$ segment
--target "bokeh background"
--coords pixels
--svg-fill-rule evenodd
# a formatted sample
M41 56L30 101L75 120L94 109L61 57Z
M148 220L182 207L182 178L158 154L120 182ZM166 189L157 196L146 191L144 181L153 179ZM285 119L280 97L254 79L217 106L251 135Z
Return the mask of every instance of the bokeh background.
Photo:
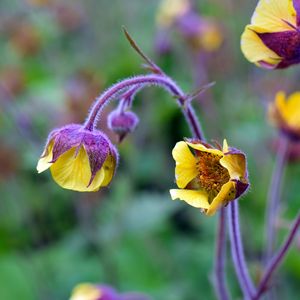
M214 260L214 245L217 216L210 218L179 201L171 201L168 190L174 187L174 162L171 156L171 151L176 142L191 135L174 99L161 90L154 88L145 90L138 95L133 108L141 120L137 130L119 145L120 161L117 173L109 188L90 194L64 190L55 184L49 172L38 175L35 168L50 129L74 122L83 122L94 99L104 89L121 78L142 73L141 61L124 37L121 26L125 26L143 49L187 92L192 92L201 84L217 81L214 87L194 100L194 106L203 124L207 139L222 141L225 136L229 143L247 153L251 187L249 193L240 200L241 223L246 253L253 278L258 281L262 272L261 260L264 244L264 209L278 138L276 130L269 125L266 115L267 102L272 101L276 92L281 89L292 92L299 88L300 67L273 72L262 70L247 62L240 52L239 39L244 27L249 21L256 4L256 0L195 0L195 11L202 17L210 17L220 30L222 45L213 51L206 51L194 45L175 27L168 31L168 47L159 44L161 28L155 21L160 0L60 0L0 0L0 261L0 300L37 300L68 299L73 287L80 282L107 283L122 291L141 291L158 300L182 300L215 299L212 283L212 271ZM299 184L300 168L296 151L286 171L278 229L282 240L299 208ZM300 239L294 245L274 282L277 286L278 299L298 299L300 292ZM227 278L234 299L242 299L229 257L227 264ZM106 115L115 107L113 103L106 108L98 126L116 143L118 138L106 128Z

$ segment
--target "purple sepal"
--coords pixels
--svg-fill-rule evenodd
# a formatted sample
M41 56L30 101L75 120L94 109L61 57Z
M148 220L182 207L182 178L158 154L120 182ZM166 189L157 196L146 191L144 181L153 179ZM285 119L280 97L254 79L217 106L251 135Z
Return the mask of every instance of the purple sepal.
M53 163L63 154L72 148L80 145L82 138L82 134L78 132L81 128L81 126L77 124L73 124L60 128L62 129L56 129L56 132L54 137L53 156L51 163L52 162Z
M136 293L132 292L133 293L125 293L120 295L119 300L150 300L152 299L148 296L140 293Z
M241 195L245 193L249 186L249 183L245 183L240 181L241 180L234 180L232 181L236 182L236 195L235 197L236 199L240 197Z
M293 0L293 5L296 12L296 20L297 26L300 26L300 0Z
M108 138L103 134L98 131L91 132L89 131L85 132L82 141L82 143L85 149L88 156L91 170L91 177L88 186L91 184L95 176L99 170L100 170L108 155L110 155L110 144Z
M273 51L282 58L281 62L275 67L279 69L284 68L291 66L291 65L300 63L300 33L296 30L289 30L289 31L269 33L256 33L261 39L266 46Z
M101 298L96 300L119 300L119 295L115 289L107 285L100 285L98 286L97 286L101 292Z
M283 134L288 137L291 141L295 142L299 142L300 140L300 131L298 130L293 130L293 128L288 127L285 123L281 124L281 128L280 129L282 133Z

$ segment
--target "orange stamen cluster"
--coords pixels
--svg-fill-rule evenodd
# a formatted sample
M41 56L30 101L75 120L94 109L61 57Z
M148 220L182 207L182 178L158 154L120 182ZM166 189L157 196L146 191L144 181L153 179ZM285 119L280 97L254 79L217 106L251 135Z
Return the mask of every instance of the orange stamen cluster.
M201 187L209 194L211 200L218 194L224 184L231 180L227 169L222 166L219 161L223 157L216 154L200 151L196 151L197 163L197 167L199 174L197 178Z

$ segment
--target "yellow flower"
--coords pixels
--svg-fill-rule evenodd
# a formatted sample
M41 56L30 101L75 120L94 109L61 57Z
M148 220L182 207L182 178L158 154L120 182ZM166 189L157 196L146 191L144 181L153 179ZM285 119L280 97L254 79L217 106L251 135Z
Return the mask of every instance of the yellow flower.
M83 284L78 284L73 290L70 300L101 300L102 296L102 292L100 288L98 286L91 284L85 283L81 283Z
M107 137L102 133L96 130L92 131L85 130L79 125L70 125L54 131L50 134L44 151L37 165L38 174L50 168L53 179L63 188L83 192L95 192L109 184L114 174L117 162L117 154L116 150L112 145Z
M158 25L162 27L169 27L174 23L177 18L183 15L187 12L188 12L190 8L190 4L189 0L162 0L156 17Z
M246 162L246 158L244 154L236 149L228 147L226 140L224 141L222 150L212 148L210 145L197 141L187 142L181 141L176 144L172 152L173 157L176 162L175 172L177 185L180 189L174 189L170 190L171 198L174 200L178 198L184 201L194 207L202 209L208 215L213 215L220 207L228 204L228 202L237 198L246 191L249 185L248 180ZM190 151L190 147L194 150L195 154Z
M300 92L296 92L292 94L287 98L286 97L285 92L281 91L276 94L274 102L269 105L269 109L268 111L271 122L283 132L293 139L300 140Z
M195 48L203 49L204 51L211 52L215 51L220 48L224 40L222 32L218 25L214 20L207 18L199 18L199 22L198 27L197 34L193 35L194 34L190 34L191 41Z
M300 62L300 54L299 50L300 42L300 35L299 31L300 19L300 4L298 0L260 0L257 5L254 13L251 19L251 24L246 26L241 38L241 49L246 58L251 62L261 67L272 69L277 68L285 68L289 66Z

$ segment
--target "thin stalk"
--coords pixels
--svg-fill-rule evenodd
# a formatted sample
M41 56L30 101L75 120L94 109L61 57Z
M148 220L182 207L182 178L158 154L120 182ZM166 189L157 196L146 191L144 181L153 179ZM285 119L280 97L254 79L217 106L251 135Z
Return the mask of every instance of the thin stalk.
M180 106L192 131L194 136L199 139L203 139L203 136L201 127L190 104L185 101L185 95L175 82L168 77L164 75L154 75L141 75L131 78L124 79L120 82L115 84L99 96L96 100L84 125L85 129L89 130L93 130L96 126L98 117L104 105L109 101L115 97L121 92L133 86L138 85L142 85L146 86L155 85L162 87L168 91L172 95L177 99Z
M243 293L245 299L251 299L255 294L255 288L253 283L250 277L248 269L246 263L245 258L241 236L239 224L238 201L237 199L229 203L228 218L229 216L229 232L231 247L232 257L235 270L239 284Z
M271 258L273 253L276 240L276 230L275 225L278 213L279 203L281 191L281 183L285 167L287 153L289 145L289 142L287 138L283 137L279 146L276 160L272 177L268 194L268 205L266 213L266 217L267 221L266 226L266 250L265 257L267 262Z
M285 257L294 239L295 238L300 225L300 213L298 213L298 215L294 223L286 240L282 245L277 254L273 257L268 265L260 283L258 287L257 292L253 298L251 299L255 300L258 300L262 295L268 288L269 282L272 276L282 261Z
M226 212L225 208L221 208L219 215L219 220L217 232L216 248L214 273L217 296L219 300L229 300L230 298L227 287L225 277L225 273L224 269L225 269L226 246Z

